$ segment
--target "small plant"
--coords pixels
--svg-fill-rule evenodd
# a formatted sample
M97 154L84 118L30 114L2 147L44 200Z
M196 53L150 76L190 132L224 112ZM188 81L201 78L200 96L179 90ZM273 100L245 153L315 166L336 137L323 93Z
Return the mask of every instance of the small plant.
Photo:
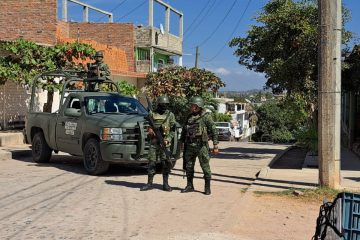
M139 94L139 91L135 85L131 84L124 80L122 80L116 83L118 87L119 91L120 94L128 96L135 96Z
M303 128L295 132L295 134L294 134L297 141L297 145L298 145L305 148L309 151L310 151L315 155L317 155L318 149L318 137L317 130L313 127L309 127L307 128Z
M327 187L317 187L319 188L309 189L291 189L279 192L255 192L258 196L265 195L270 195L290 198L297 199L305 201L321 202L325 200L330 201L332 201L340 192L340 191ZM297 192L301 192L303 194L296 194Z
M285 129L276 129L271 132L271 136L274 143L289 143L293 141L294 139L293 135L292 134L289 130Z

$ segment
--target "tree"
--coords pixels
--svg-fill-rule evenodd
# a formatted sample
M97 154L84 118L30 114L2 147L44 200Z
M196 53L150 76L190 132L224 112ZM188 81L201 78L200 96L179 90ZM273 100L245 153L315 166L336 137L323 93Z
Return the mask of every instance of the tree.
M53 46L43 46L21 38L11 42L0 42L0 52L2 53L0 56L0 84L4 84L8 80L13 81L24 86L27 85L31 85L34 77L42 72L58 69L82 69L80 61L92 57L95 51L90 45L74 42L76 43L66 43ZM48 96L47 103L44 108L45 113L51 111L53 94L56 89L60 89L62 85L58 82L55 82L54 79L49 79L45 82L39 82L38 87L48 91Z
M360 46L356 45L350 53L349 56L346 57L344 61L344 68L342 74L342 86L346 91L350 91L359 92L360 90Z
M280 93L286 90L288 95L295 93L299 93L304 95L309 103L316 103L317 95L317 63L318 41L318 17L317 2L308 0L297 1L291 0L272 0L265 6L263 10L255 19L259 24L251 26L246 37L237 37L231 40L230 46L236 48L234 53L239 59L239 63L254 71L264 73L267 79L266 86L272 89L274 93ZM347 44L352 36L350 32L343 30L343 43ZM343 9L343 22L345 23L349 18L349 10Z
M291 98L286 98L278 102L274 101L269 101L256 108L256 113L258 117L258 123L257 121L258 130L256 134L253 139L256 140L261 140L261 136L265 135L270 137L275 142L288 142L294 140L294 133L297 133L298 130L304 126L309 116L306 110L306 105L304 100L302 96L295 93Z
M212 105L216 107L218 105L213 98L212 94L218 91L220 87L224 87L226 85L213 73L204 69L200 69L194 68L188 69L184 67L176 66L166 68L162 68L157 72L148 73L145 85L147 92L149 92L154 99L159 96L164 95L168 95L170 98L170 108L180 123L184 122L188 114L188 99L193 96L197 95L202 96L206 105Z

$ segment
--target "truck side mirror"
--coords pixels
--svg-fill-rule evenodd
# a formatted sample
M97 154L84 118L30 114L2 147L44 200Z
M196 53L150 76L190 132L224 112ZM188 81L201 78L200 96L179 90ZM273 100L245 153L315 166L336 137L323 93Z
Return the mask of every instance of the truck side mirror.
M64 114L65 116L74 117L80 117L81 115L81 111L80 109L72 108L67 108L66 110L65 108Z

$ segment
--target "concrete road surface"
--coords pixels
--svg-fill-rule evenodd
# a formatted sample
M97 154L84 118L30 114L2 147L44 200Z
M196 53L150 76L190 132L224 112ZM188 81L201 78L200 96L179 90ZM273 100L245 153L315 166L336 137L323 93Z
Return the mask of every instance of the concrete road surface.
M165 192L161 190L162 178L160 174L156 175L154 180L156 189L140 193L139 188L147 181L146 168L139 166L127 166L121 165L113 166L105 176L90 176L85 173L81 158L54 154L50 164L37 164L32 162L29 150L16 150L16 148L9 148L12 152L12 158L0 159L0 239L277 239L271 236L266 237L260 232L255 237L256 229L246 233L239 225L243 221L241 212L246 215L252 214L253 208L248 208L248 212L244 213L244 205L251 203L252 196L244 198L246 190L256 178L256 174L272 160L275 155L283 151L287 146L281 145L229 142L220 142L221 153L211 160L213 176L212 187L212 195L208 196L203 194L204 183L198 161L196 167L195 192L183 194L179 192L186 184L186 180L182 176L182 161L178 161L168 183L173 187L173 192ZM281 235L278 239L304 239L304 238L288 238Z

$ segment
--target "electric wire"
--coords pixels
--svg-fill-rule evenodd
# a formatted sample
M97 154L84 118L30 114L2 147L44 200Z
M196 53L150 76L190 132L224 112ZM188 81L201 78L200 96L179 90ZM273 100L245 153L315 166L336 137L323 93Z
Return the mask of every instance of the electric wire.
M243 12L235 26L227 41L225 43L214 56L210 58L205 60L201 59L199 59L200 61L205 62L210 62L216 58L222 51L228 43L233 36L239 26L245 15L249 7L252 0L249 0Z
M237 2L237 0L234 0L234 1L231 6L228 10L225 15L222 19L217 26L209 36L199 44L196 46L201 46L205 44L208 40L212 38L213 36L224 22L229 15L231 11L232 11L234 7Z
M128 0L124 0L118 4L112 9L109 11L112 13L116 10ZM106 16L101 16L103 17L100 17L97 21L103 20L102 19Z
M213 3L205 13L203 17L201 19L197 24L189 33L185 34L186 35L185 42L187 39L191 39L189 37L201 24L205 19L207 15L209 15L214 6L217 1L218 0L215 0ZM195 48L194 46L193 48Z
M137 10L144 5L147 1L148 0L145 0L138 5L122 16L116 19L116 21L118 21L128 16L133 13L133 12Z
M207 1L205 5L197 15L190 25L188 26L184 32L185 35L191 28L195 23L200 16L202 15L203 11L207 8L211 1Z

